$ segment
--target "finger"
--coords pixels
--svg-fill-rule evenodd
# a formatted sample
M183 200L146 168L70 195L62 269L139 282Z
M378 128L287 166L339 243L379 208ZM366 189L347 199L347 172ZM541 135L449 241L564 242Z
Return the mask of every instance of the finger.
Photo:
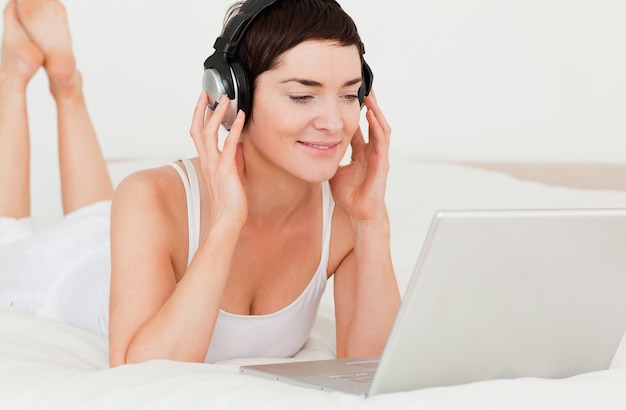
M380 149L381 148L387 152L390 140L391 128L386 121L382 112L375 103L375 100L369 100L366 115L369 127L369 142Z
M239 177L243 177L244 170L245 168L245 164L243 154L243 149L242 144L237 143L235 149L236 150L235 157L235 161L238 173Z
M206 118L203 132L204 136L207 156L209 167L216 167L220 161L219 136L219 130L227 112L231 101L226 95L222 95L217 106L214 111L207 109L205 116Z
M208 105L208 97L206 93L202 92L198 99L193 113L191 131L192 136L202 129L204 125L204 118L206 109Z
M223 154L229 158L233 158L239 142L245 121L245 113L240 109L237 114L236 118L232 125L230 130L225 140L223 148Z
M366 117L368 122L369 128L369 143L374 147L376 151L384 153L388 152L389 142L389 133L384 130L376 115L372 111L368 110Z
M372 90L370 94L365 101L367 108L372 111L384 132L388 135L391 133L391 128L378 104L375 92Z
M352 151L351 158L354 162L361 154L364 150L366 143L364 139L363 134L360 127L358 127L353 136L351 140L351 147Z
M215 112L208 109L208 95L203 92L200 97L194 111L192 123L191 133L194 144L199 155L201 163L206 164L216 164L218 159L219 150L218 145L218 130L229 104L228 98L224 96L220 99L220 103Z
M377 105L377 102L378 104L376 94L374 89L373 87L370 91L369 97L371 97Z
M198 100L193 113L192 122L190 133L195 146L199 154L202 152L199 151L204 151L204 139L202 138L204 126L205 118L205 112L207 108L208 104L208 96L204 91L200 96Z
M207 109L205 115L205 131L210 132L211 135L217 135L218 130L226 115L229 107L231 103L231 101L226 95L222 95L219 100L218 104L214 111L210 109Z
M352 138L351 143L352 147L358 147L366 145L366 141L365 140L360 125L356 130Z

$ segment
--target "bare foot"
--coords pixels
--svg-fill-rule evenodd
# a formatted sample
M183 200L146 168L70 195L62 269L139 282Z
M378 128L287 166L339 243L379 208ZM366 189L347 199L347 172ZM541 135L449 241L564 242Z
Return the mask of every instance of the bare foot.
M19 18L28 35L32 40L43 52L45 57L44 66L47 72L53 94L67 88L74 88L79 78L71 43L71 37L65 7L57 0L15 0L17 4L17 10Z
M9 1L4 10L4 25L0 56L2 65L1 70L4 74L5 78L12 78L17 79L24 88L39 68L43 65L44 59L44 54L29 38L18 19L15 0Z

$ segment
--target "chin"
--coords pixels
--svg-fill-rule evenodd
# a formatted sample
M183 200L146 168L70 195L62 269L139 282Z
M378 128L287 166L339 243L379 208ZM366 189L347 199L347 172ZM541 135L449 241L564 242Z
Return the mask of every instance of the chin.
M324 173L319 175L319 177L315 179L316 180L311 182L320 182L328 181L334 177L336 173L338 168L336 167L335 169L330 172Z
M310 172L302 172L296 175L302 179L310 183L319 183L330 180L336 173L338 169L339 165L338 164L333 167L324 167L324 169L319 168L314 171Z

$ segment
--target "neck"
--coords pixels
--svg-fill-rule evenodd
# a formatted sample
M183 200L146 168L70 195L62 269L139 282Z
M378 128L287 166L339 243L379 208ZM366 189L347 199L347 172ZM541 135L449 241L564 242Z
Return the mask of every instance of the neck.
M303 211L307 212L310 204L319 197L320 184L308 182L289 174L283 170L253 156L245 156L245 167L242 182L247 195L248 205L248 222L258 225L281 224L299 215Z

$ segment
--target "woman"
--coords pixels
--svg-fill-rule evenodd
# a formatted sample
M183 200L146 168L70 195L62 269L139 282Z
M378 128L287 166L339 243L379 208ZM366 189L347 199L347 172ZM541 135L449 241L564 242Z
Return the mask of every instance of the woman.
M111 366L156 359L209 362L237 357L291 356L301 348L309 335L327 278L334 277L337 342L337 356L344 357L381 354L400 302L389 249L389 223L384 198L388 165L389 128L373 94L363 99L370 131L366 143L359 127L361 104L359 93L363 80L362 45L351 18L333 0L282 0L268 6L249 23L235 51L251 83L249 112L231 108L230 98L221 97L216 107L207 92L202 92L195 108L190 132L199 157L132 174L115 189L111 209L110 321L102 308L109 296L106 264L97 258L86 259L78 273L64 273L60 293L61 316L71 323L109 334ZM17 83L25 85L39 61L46 68L59 110L59 141L65 217L61 224L88 224L107 208L110 184L83 101L67 34L54 41L39 32L67 29L62 6L53 0L10 2L5 13L6 28L2 48L8 50L7 62L22 67ZM3 77L1 119L20 115L20 135L14 126L0 129L0 150L11 149L9 170L22 169L19 185L13 176L0 192L19 192L0 207L7 220L17 226L17 217L27 216L27 194L27 130L24 104L5 109L4 100L22 100L23 90L5 97ZM221 151L218 146L218 129L232 111L237 113ZM352 150L352 162L344 167L339 164L349 146ZM36 59L19 57L27 49L40 52ZM73 230L101 233L100 225ZM27 46L10 39L19 33ZM87 249L97 249L99 241L90 240ZM73 104L65 104L65 95L73 96Z

